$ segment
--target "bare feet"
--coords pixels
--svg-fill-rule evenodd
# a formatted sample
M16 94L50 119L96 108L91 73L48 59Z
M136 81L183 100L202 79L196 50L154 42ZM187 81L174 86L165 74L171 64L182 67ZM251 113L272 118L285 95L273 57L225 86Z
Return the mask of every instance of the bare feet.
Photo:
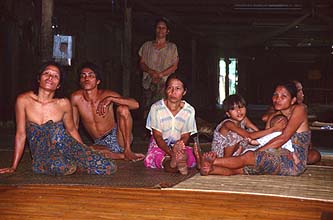
M122 153L107 152L102 154L107 158L110 158L114 160L121 160L125 159L125 155Z
M115 160L126 159L124 160L129 160L134 162L142 160L145 158L145 155L140 153L134 153L131 151L123 153L117 153L110 151L110 149L104 146L100 145L93 145L89 147L95 151L102 153L106 158L110 158Z
M4 168L0 169L0 174L10 173L14 173L16 170L14 168L8 167L10 168Z
M175 156L176 158L178 171L183 175L187 175L188 174L187 159L187 155L184 150L179 150L176 154Z
M127 151L127 153L125 150L125 159L127 160L131 160L129 161L135 162L143 160L145 157L145 155L140 153L135 153L131 151Z
M172 168L176 168L177 164L177 158L176 160L177 150L176 152L175 148L172 149L173 153L171 157L170 166Z
M173 154L171 158L170 165L171 168L176 168L176 166L178 170L182 175L186 175L188 174L187 161L187 155L185 151L185 145L183 141L178 141L173 147L172 152L173 150Z
M175 143L172 149L173 154L171 158L170 165L171 168L175 168L177 165L177 157L176 159L177 152L182 151L180 150L185 150L185 143L184 145L183 141L179 141Z
M122 153L115 153L109 150L107 147L99 145L93 145L89 147L91 148L95 151L102 153L106 158L110 158L115 160L124 159L125 159L125 155Z
M200 166L201 166L200 170L200 174L204 176L209 175L209 174L213 169L213 163L216 158L217 157L215 152L207 152L203 154Z
M197 143L194 143L193 148L194 154L196 158L197 168L198 169L202 168L201 167L202 154L201 150L198 146Z

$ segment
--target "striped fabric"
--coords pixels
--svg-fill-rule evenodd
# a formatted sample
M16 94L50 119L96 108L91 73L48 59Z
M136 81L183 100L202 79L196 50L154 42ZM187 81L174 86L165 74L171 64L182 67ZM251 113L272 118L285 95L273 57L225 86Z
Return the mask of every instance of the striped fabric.
M162 99L158 101L152 105L147 119L146 128L150 130L154 129L161 132L164 139L168 145L172 144L180 139L181 135L185 133L190 133L190 135L197 133L197 130L195 118L195 109L189 104L183 100L184 106L174 117L167 107Z

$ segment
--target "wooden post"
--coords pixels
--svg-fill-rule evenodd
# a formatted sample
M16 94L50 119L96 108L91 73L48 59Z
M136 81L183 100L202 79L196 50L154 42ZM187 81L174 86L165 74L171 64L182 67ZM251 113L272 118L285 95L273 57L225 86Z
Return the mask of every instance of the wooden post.
M191 72L192 78L192 90L191 94L193 94L193 97L199 97L199 100L195 99L196 100L192 100L198 102L195 104L201 104L201 98L200 94L197 94L197 85L198 79L196 72L197 74L196 63L196 55L197 47L196 40L193 38L192 37L191 43L192 55L191 59L192 67L192 74Z
M226 63L225 68L226 68L225 71L226 69L225 84L225 97L229 96L229 66L230 62L229 57L226 57L225 60L225 65Z
M127 4L129 2L125 1L124 20L124 39L123 68L123 96L128 97L130 93L130 80L132 57L131 51L132 39L132 29L131 31L132 25L132 8L129 8Z
M52 57L53 40L52 27L52 18L53 14L54 2L53 0L43 0L42 3L42 10L41 31L41 59L43 62L51 59Z

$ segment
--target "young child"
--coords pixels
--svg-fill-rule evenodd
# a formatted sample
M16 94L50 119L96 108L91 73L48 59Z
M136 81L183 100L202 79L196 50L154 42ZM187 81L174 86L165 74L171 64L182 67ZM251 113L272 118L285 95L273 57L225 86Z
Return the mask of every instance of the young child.
M214 135L212 143L212 151L217 153L217 157L228 157L232 156L234 152L238 149L239 143L248 138L252 139L256 139L260 137L264 136L275 131L281 130L283 125L279 121L272 127L265 130L260 131L246 116L246 103L244 99L239 94L235 94L227 97L223 102L223 107L226 114L228 118L219 123L219 124L214 131ZM249 132L245 129L252 129L254 132Z
M192 148L186 145L188 142L190 135L197 133L197 129L195 119L195 109L182 98L187 93L185 81L181 75L171 74L168 78L165 85L165 98L158 101L152 105L147 118L146 128L150 130L152 134L149 145L147 155L144 161L144 165L149 168L163 168L167 172L179 172L185 175L188 173L188 167L196 167L196 161Z
M240 147L239 148L233 155L233 156L237 156L241 151L241 154L243 154L248 151L250 150L254 151L258 149L266 144L272 139L282 134L282 132L280 131L276 131L269 134L255 140L248 140L249 145L243 149L241 148L245 146L244 145ZM284 128L286 126L288 122L288 118L284 115L282 114L278 114L274 116L273 116L271 120L270 121L270 127L273 127L277 121L282 121L280 122L284 124ZM286 143L281 146L281 148L289 150L290 152L294 152L294 148L293 148L291 140L289 139Z

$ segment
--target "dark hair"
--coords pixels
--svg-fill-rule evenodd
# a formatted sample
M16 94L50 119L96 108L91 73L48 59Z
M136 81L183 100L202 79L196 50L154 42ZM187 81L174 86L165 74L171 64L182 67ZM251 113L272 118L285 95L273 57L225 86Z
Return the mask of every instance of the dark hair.
M101 75L100 68L95 64L91 62L87 61L87 62L82 63L79 68L78 71L79 79L81 74L82 69L87 68L91 69L95 74L97 80L101 80Z
M297 98L297 89L295 83L292 81L286 81L288 82L284 82L277 85L276 87L280 86L284 87L290 94L292 99L293 98Z
M296 85L298 83L302 83L298 80L292 79L294 80L289 80L292 82Z
M168 85L172 79L176 79L182 82L184 89L185 90L187 90L187 80L183 74L173 73L170 75L169 75L165 83L165 90L168 86Z
M158 18L155 22L154 26L155 30L159 22L164 22L168 30L170 30L170 26L168 20L165 18Z
M238 106L239 108L244 107L246 106L246 102L244 98L241 95L237 94L232 94L234 95L229 95L228 97L224 99L223 104L223 108L225 112L228 112L229 110L233 110L235 106Z
M58 68L59 69L60 77L59 85L57 86L61 86L55 92L54 98L63 98L64 96L64 91L63 84L65 76L65 74L64 70L60 64L54 61L47 61L43 63L42 63L36 75L36 80L34 83L33 87L33 91L37 96L38 94L39 86L40 82L40 78L42 74L48 66L54 66Z
M283 119L288 121L288 119L285 115L281 114L279 114L274 116L273 116L270 121L270 127L273 127L276 122L282 118L283 118Z

